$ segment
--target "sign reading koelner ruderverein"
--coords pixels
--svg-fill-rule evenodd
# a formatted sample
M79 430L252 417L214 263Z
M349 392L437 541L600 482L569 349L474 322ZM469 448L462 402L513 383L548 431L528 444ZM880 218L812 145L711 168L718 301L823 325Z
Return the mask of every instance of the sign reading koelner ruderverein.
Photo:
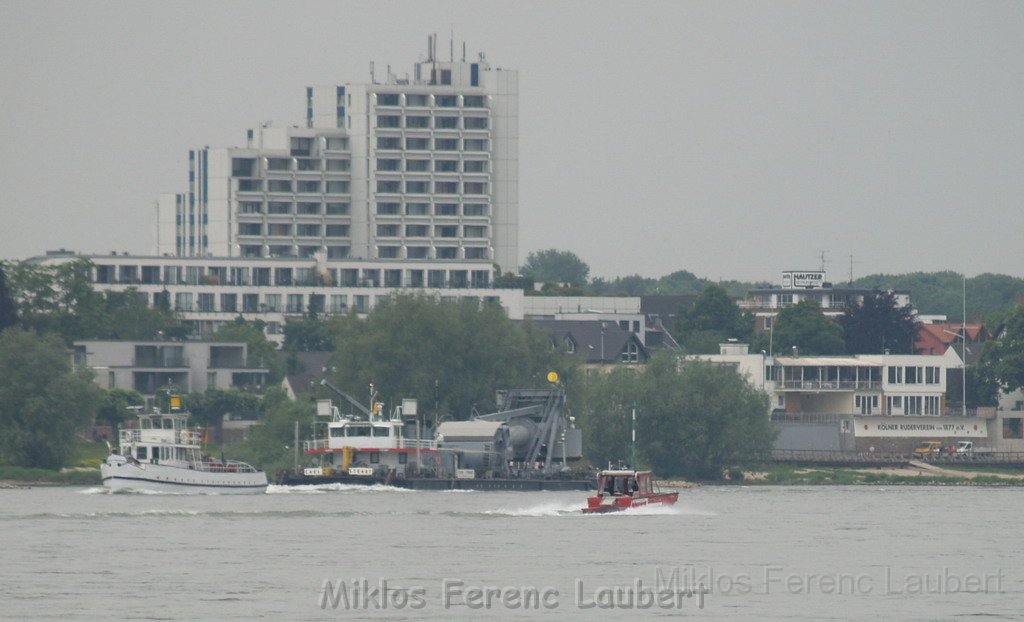
M896 417L854 417L854 434L859 437L937 437L982 438L987 437L987 420L976 418L954 418L944 417L898 416Z
M821 271L784 271L782 274L782 288L819 288L823 287L825 276L825 272Z

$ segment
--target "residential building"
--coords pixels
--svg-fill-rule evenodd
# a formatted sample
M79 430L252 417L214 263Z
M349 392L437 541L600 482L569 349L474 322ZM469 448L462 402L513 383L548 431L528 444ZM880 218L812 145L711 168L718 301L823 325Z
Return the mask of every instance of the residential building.
M84 366L93 370L95 383L104 388L134 390L152 402L158 390L168 386L181 393L200 392L215 388L235 388L246 390L261 391L266 388L268 370L266 361L250 359L246 343L190 341L183 342L161 341L79 340L73 343L73 359L76 367Z
M552 346L580 359L586 367L591 369L616 364L643 364L649 360L650 355L636 332L624 329L617 322L600 320L574 320L530 319L531 324L538 329L550 335Z
M914 346L915 352L922 354L941 354L951 347L955 347L959 349L962 343L965 325L958 323L936 322L924 322L919 325L918 335ZM968 351L967 363L971 364L976 355L980 353L982 344L991 337L982 323L967 323L966 328L966 343Z
M321 253L309 258L185 257L150 257L123 255L80 255L65 251L56 251L27 260L38 265L53 266L83 259L90 261L89 279L97 291L137 291L152 306L164 304L176 311L198 336L209 336L222 325L238 318L265 321L267 336L279 344L283 339L283 326L286 318L312 314L368 313L381 298L400 293L421 293L445 300L472 299L482 304L501 304L512 319L523 318L523 290L493 288L493 264L486 261L450 260L329 260Z
M865 296L872 294L875 290L856 288L836 288L827 280L825 271L790 271L782 271L781 286L774 288L749 290L747 299L739 302L740 309L753 313L755 317L755 330L771 331L774 319L781 309L794 305L805 299L813 300L820 305L825 316L833 318L843 315L848 307L862 304ZM910 306L910 293L904 290L893 291L898 306Z
M518 72L491 66L480 53L478 60L438 60L431 37L426 60L414 64L414 78L400 78L389 71L383 80L306 88L306 127L263 127L248 131L245 147L197 149L189 152L189 192L160 196L157 209L157 254L227 257L309 257L321 251L330 259L465 260L497 264L503 272L518 270Z

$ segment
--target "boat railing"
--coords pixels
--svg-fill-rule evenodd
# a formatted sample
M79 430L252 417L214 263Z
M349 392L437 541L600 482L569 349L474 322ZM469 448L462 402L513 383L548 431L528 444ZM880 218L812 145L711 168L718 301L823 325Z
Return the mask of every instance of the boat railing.
M429 439L421 439L401 438L399 441L398 448L403 449L428 449L432 450L437 448L437 444L436 441Z
M328 439L317 439L315 440L307 440L302 442L302 447L304 451L308 451L326 449L328 446Z
M225 460L223 461L204 461L193 464L193 469L205 472L228 472L255 473L256 469L250 465L244 462L233 460Z
M119 439L121 444L128 444L141 442L141 430L135 429L123 429L119 431Z

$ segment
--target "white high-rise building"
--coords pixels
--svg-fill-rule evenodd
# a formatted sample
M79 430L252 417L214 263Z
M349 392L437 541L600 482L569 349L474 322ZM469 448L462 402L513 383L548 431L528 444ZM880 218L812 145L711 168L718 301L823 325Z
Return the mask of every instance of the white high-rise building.
M245 148L206 148L189 151L189 193L161 196L158 202L157 253L187 256L260 257L300 257L323 253L328 258L468 260L494 262L505 272L518 269L518 72L492 68L481 55L477 61L436 59L436 41L430 38L427 60L415 64L413 78L400 78L390 73L380 82L309 87L306 91L306 127L265 127L249 131Z

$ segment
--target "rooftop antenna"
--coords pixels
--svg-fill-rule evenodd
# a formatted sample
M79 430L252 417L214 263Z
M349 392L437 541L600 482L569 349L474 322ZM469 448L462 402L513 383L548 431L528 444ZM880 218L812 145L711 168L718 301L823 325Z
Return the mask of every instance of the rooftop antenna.
M370 61L370 66L371 82L372 84L376 84L375 73L375 66L374 61Z
M466 62L466 45L465 40L462 44L462 62Z
M854 265L855 261L852 253L848 256L849 258L849 283L852 285L854 278Z
M450 62L454 62L454 29L453 24L450 27Z
M820 270L825 273L826 267L826 251L822 250L819 254L820 262Z

